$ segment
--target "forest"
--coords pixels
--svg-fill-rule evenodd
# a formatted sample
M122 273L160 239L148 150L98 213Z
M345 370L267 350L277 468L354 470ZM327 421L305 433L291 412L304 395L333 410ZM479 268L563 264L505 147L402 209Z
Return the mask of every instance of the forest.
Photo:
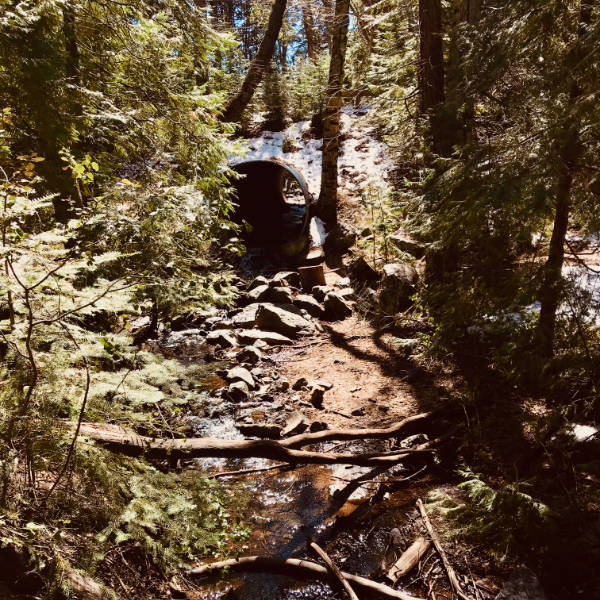
M582 0L0 0L0 599L13 600L343 600L541 600L600 599L600 3Z

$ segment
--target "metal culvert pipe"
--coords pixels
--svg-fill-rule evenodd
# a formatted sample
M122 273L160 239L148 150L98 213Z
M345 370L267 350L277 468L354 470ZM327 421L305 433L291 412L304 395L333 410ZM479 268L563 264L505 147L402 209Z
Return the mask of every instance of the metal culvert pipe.
M237 206L232 219L242 225L245 241L249 247L264 247L289 257L297 256L307 249L309 240L310 218L310 210L313 200L304 177L293 166L277 159L251 160L234 164L231 168L242 176L233 182Z

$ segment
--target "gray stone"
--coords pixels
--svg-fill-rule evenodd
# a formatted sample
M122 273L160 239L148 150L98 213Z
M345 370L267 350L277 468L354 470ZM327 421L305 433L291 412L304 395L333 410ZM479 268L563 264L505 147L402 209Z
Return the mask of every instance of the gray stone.
M409 254L418 259L422 258L425 253L425 246L415 241L406 234L402 233L397 233L389 236L390 241L400 250Z
M275 275L271 280L272 284L279 286L284 285L299 289L301 288L301 281L299 273L295 271L290 271L286 272L281 272Z
M291 338L295 338L301 334L309 334L314 332L314 327L311 322L305 319L301 316L290 311L276 306L263 304L258 309L256 315L256 326L263 330L276 332Z
M276 303L286 304L287 303L292 304L293 298L292 294L289 288L280 286L270 288L265 299L271 302Z
M266 300L270 290L270 288L267 284L263 284L256 287L247 292L244 296L245 300L250 303L253 303Z
M214 316L207 318L204 322L204 326L209 330L213 329L218 328L218 324L223 321L223 318L218 316Z
M311 291L312 296L319 302L322 302L326 296L332 289L328 286L314 286Z
M305 377L301 377L295 381L292 387L292 389L297 391L300 390L305 387L308 386L308 381Z
M339 289L342 289L350 286L351 285L351 281L349 277L342 277L335 282L335 287Z
M402 440L399 444L400 448L410 448L427 442L429 439L427 435L423 433L419 433L407 437Z
M260 367L256 367L252 369L251 368L251 373L254 378L257 379L261 379L265 378L267 374L266 370ZM248 348L253 348L253 346L249 346Z
M312 296L305 294L299 294L293 301L294 306L304 310L311 316L317 318L321 318L324 314L324 307Z
M289 417L286 422L286 425L282 432L283 436L291 435L295 435L299 434L303 432L308 428L309 424L307 419L304 414L298 411L294 411Z
M254 388L256 384L250 372L246 368L242 367L235 367L228 370L226 376L226 380L230 382L243 381L250 388Z
M260 286L268 285L269 281L266 277L262 276L258 276L252 281L248 287L248 291L250 291Z
M257 342L263 342L269 345L275 346L278 345L289 345L293 343L291 339L275 332L258 330L259 329L249 329L240 331L237 334L239 343L247 345L253 345L258 346Z
M249 396L249 389L246 383L242 381L237 381L229 385L224 395L231 400L235 402L241 402L247 400Z
M336 292L336 293L346 301L351 301L356 299L356 294L354 289L350 287L345 287Z
M278 425L269 423L257 422L259 423L239 424L235 425L241 433L246 436L251 436L268 439L276 439L281 437L282 428Z
M496 600L546 600L546 596L535 573L526 566L518 566L511 574L508 581L500 592L496 597Z
M344 319L352 314L352 310L348 303L336 292L329 292L324 300L325 314L326 318L334 320Z
M406 264L392 263L394 264L388 264L383 267L384 274L379 295L379 305L381 310L386 314L391 315L407 308L411 305L410 297L415 293L418 276L415 269L411 266Z
M333 383L323 380L315 380L308 383L309 387L319 387L327 391L333 388Z
M235 338L230 330L221 329L209 332L206 337L206 342L211 345L219 345L222 347L231 347L235 346L236 342Z
M252 303L245 307L235 315L231 319L231 321L233 328L250 328L254 326L256 317L256 313L260 305L259 303Z
M377 271L367 262L365 258L361 255L354 259L350 264L348 268L349 273L352 280L372 286L376 285L381 278L381 274Z
M248 346L239 352L236 357L237 361L243 363L255 364L262 359L262 353L259 349L252 346Z

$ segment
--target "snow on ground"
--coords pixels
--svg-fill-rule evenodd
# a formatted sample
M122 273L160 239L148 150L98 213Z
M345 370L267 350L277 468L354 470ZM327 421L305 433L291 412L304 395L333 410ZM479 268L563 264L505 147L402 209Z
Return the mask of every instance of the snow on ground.
M386 154L386 145L374 137L372 128L367 122L368 109L347 106L342 109L341 121L342 131L341 151L338 165L341 187L354 194L369 184L381 187L385 185L391 164ZM283 132L263 132L260 136L245 141L241 154L231 162L262 159L277 158L289 163L299 170L306 179L310 191L315 197L319 195L321 175L321 160L322 140L309 137L310 121L301 121L291 125ZM297 151L283 152L284 141Z

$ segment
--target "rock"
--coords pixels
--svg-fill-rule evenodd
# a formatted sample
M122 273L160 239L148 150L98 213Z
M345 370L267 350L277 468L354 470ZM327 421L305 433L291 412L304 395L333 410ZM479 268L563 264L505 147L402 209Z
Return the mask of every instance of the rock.
M294 411L289 417L286 422L286 425L282 432L283 436L291 435L295 435L299 434L303 432L308 428L309 424L307 419L304 414L298 411Z
M256 317L256 313L261 303L254 302L245 307L235 315L231 319L231 323L233 328L250 328L254 326Z
M218 330L218 324L222 322L223 318L219 316L214 316L207 318L204 322L204 326L209 330L211 330L217 328Z
M514 569L504 587L496 597L496 600L546 600L546 596L535 573L530 569L523 565Z
M325 259L325 253L322 247L317 247L310 250L303 261L307 265L316 265L323 262Z
M395 547L400 547L403 543L403 538L402 534L398 528L393 528L390 532L390 540L391 544Z
M336 292L329 292L325 298L324 303L325 313L325 317L332 320L340 320L352 315L352 309L344 299Z
M311 387L319 387L327 391L333 388L333 383L327 381L321 380L314 380L316 381L312 381L308 384L310 388Z
M365 414L365 409L364 407L360 407L351 411L351 415L354 416L364 416Z
M324 246L326 250L331 250L342 253L346 251L355 244L357 237L357 232L355 228L347 224L341 223L337 223L328 234L326 241Z
M348 287L351 285L351 281L349 277L343 277L339 279L334 284L336 288L341 289Z
M290 386L289 380L281 378L283 379L280 379L277 385L277 390L281 392L285 392L289 390Z
M270 291L269 285L265 284L256 287L247 292L244 296L244 300L248 303L254 303L262 301L266 301Z
M276 332L291 338L295 338L301 334L309 334L314 332L314 327L310 321L308 321L301 316L290 311L276 306L263 304L259 308L256 314L256 326L263 330Z
M246 368L242 367L235 367L227 371L226 380L230 382L242 381L247 384L250 389L254 388L256 384L250 372Z
M388 264L383 267L384 274L379 295L379 305L381 310L386 314L391 315L407 308L411 305L410 297L415 293L417 280L417 274L414 268L405 264L394 263Z
M350 287L345 287L336 292L336 293L346 301L352 301L356 299L356 294L354 289Z
M237 381L233 383L226 389L225 394L226 397L235 402L241 402L247 400L249 396L249 390L248 386L245 382L241 381Z
M254 342L253 346L259 349L263 349L267 347L268 345L268 343L262 339L258 339Z
M289 288L283 287L270 287L266 299L271 302L275 303L288 304L292 304L293 300L292 294Z
M324 396L325 390L319 387L314 387L310 393L310 399L309 397L310 402L315 408L320 409L323 407Z
M262 379L266 377L267 373L268 372L264 369L259 367L254 367L256 368L251 369L251 373L254 378L257 379ZM248 348L254 348L253 346L249 346Z
M257 342L263 342L269 345L289 345L293 343L291 339L275 332L258 330L259 329L250 329L239 331L237 334L239 343L246 345L257 345Z
M322 285L314 286L311 291L312 296L319 302L322 302L325 298L327 294L332 290L329 286Z
M248 287L248 291L250 291L260 286L269 285L269 281L266 277L262 276L258 276L252 281Z
M327 423L322 421L315 421L310 424L310 428L309 429L311 433L322 431L329 429L329 427Z
M422 258L425 253L425 246L415 241L406 234L400 233L389 235L390 241L398 248L402 251L407 253L418 259Z
M369 286L373 286L377 284L381 278L381 274L370 265L363 256L358 256L349 265L348 270L351 280L356 282L363 283Z
M308 381L305 377L301 377L295 381L292 387L292 389L297 391L302 389L303 388L308 386Z
M422 433L418 433L407 437L402 440L399 444L400 448L409 448L428 442L429 438L426 434Z
M317 318L321 318L324 314L324 307L312 296L304 294L299 294L293 301L294 306L304 310L311 316Z
M272 283L278 286L284 285L295 288L300 289L302 284L300 276L298 272L294 271L289 271L287 272L281 272L275 275L271 280Z
M211 345L219 345L222 347L232 347L236 345L236 341L230 330L220 329L209 332L206 337L206 342Z
M236 426L241 433L246 436L252 436L267 439L276 439L281 437L282 429L279 425L269 423L257 422L259 423L241 424L237 424Z
M263 355L261 351L253 346L249 346L238 352L236 358L238 362L245 363L255 364L261 360Z

